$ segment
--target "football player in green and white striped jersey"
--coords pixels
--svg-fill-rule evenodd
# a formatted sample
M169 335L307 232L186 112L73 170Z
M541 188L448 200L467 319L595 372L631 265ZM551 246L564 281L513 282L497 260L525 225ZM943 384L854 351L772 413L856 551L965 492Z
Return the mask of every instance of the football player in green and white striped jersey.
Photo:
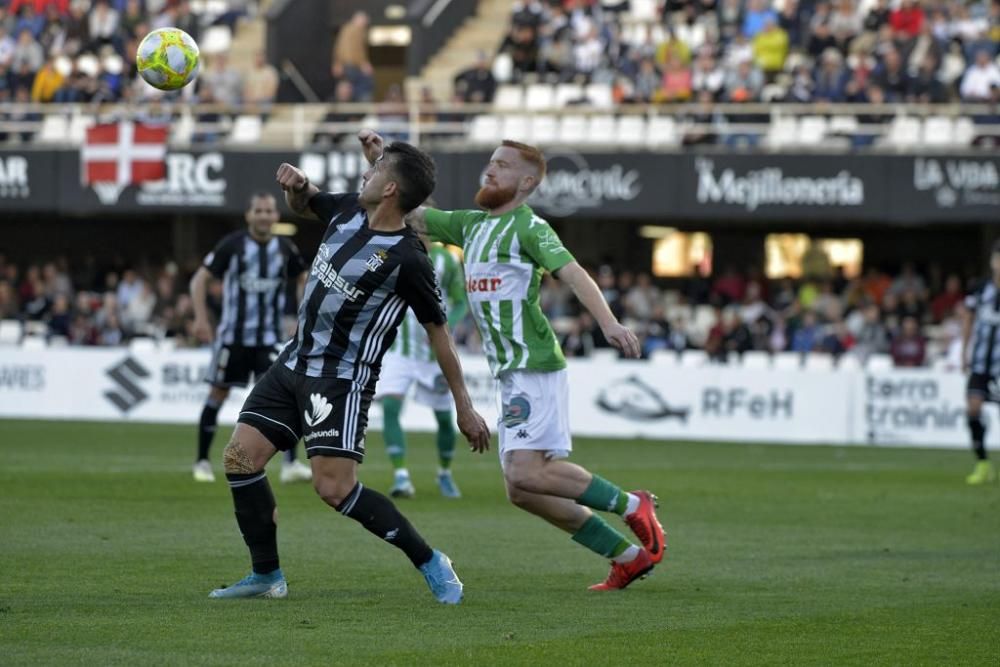
M434 356L426 332L409 310L395 340L384 357L375 396L382 404L384 418L383 435L387 452L394 470L394 480L389 494L395 497L412 497L416 492L406 465L406 439L400 423L400 417L405 397L411 386L415 386L414 400L433 409L438 428L436 441L439 461L437 480L442 495L449 498L459 498L461 494L453 478L451 468L456 438L451 394ZM449 250L438 244L431 244L428 250L438 283L445 297L449 326L454 327L467 313L464 281L460 262Z
M525 203L545 177L546 162L540 149L517 142L505 141L493 153L483 173L483 183L475 199L480 210L446 211L420 207L408 216L408 223L431 239L463 248L467 295L492 371L501 384L502 416L499 426L500 454L508 498L513 504L565 530L580 544L613 561L607 580L590 588L597 590L622 589L646 574L663 558L666 537L655 513L655 497L647 491L626 492L613 483L566 460L572 449L568 408L568 377L564 356L539 303L539 283L546 270L569 285L584 307L594 316L607 340L628 357L638 357L641 349L634 334L617 321L591 276L578 264L548 223ZM590 509L621 515L641 543L639 547ZM361 132L360 136L368 159L381 152L383 141L377 134Z

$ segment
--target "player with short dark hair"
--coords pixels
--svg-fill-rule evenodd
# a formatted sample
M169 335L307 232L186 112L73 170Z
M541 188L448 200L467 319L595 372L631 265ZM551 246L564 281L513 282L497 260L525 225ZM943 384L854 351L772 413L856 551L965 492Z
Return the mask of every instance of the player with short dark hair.
M291 209L329 223L313 262L301 304L296 335L247 398L223 458L240 529L251 555L252 573L234 585L211 592L211 598L285 597L288 588L279 565L276 536L276 505L263 468L278 450L289 450L301 437L310 460L315 491L327 504L401 550L421 572L437 601L456 605L462 598L462 585L446 555L431 548L388 498L357 481L357 466L364 459L368 410L379 374L382 356L391 344L408 307L426 329L433 351L455 399L458 425L474 450L483 451L489 447L489 428L472 406L448 327L433 269L421 240L402 220L409 208L425 200L434 187L434 166L429 157L411 146L397 142L372 159L360 193L344 194L321 193L299 168L283 163L276 178Z
M298 249L290 239L273 235L272 230L279 217L275 196L259 191L251 196L245 214L247 228L225 236L206 257L192 278L190 288L195 316L194 331L201 341L213 343L213 354L206 379L211 386L199 420L197 454L193 470L194 480L202 482L214 482L215 478L209 455L220 409L234 386L242 387L263 375L277 356L279 345L286 337L281 328L289 282L295 281L299 298L304 284L306 265ZM223 281L222 315L214 332L210 324L207 301L207 285L213 277ZM294 448L286 452L281 474L282 482L305 481L311 478L311 468L296 460Z
M444 211L421 207L407 220L431 239L463 247L468 300L493 374L500 380L502 419L498 425L502 468L508 496L513 504L570 533L575 541L612 561L610 573L605 581L590 587L594 590L622 589L648 573L664 557L665 533L655 513L655 497L647 491L626 492L612 482L566 460L572 449L568 409L568 377L565 358L539 303L539 284L546 270L569 285L584 307L594 316L607 340L627 357L638 357L641 351L636 336L616 319L594 281L564 246L554 230L525 203L546 175L545 155L536 147L506 140L493 153L483 172L483 183L474 200L480 210ZM591 509L620 515L642 543L637 546ZM377 135L365 143L366 153L377 154L381 144Z
M1000 240L993 244L990 259L991 279L966 298L963 322L963 345L962 349L963 371L969 373L967 388L967 414L972 446L977 461L973 471L966 479L969 485L978 485L997 481L997 473L993 464L988 459L985 444L986 427L982 419L982 407L985 402L1000 403Z

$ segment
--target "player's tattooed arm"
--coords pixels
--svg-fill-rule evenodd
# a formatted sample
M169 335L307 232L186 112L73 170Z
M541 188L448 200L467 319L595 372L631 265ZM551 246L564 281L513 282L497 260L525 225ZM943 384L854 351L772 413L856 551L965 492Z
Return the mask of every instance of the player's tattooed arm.
M319 192L319 188L312 184L303 171L287 163L282 163L278 169L276 177L277 182L284 192L287 205L296 213L303 216L317 218L308 205L309 200Z
M447 325L428 323L423 325L428 333L431 347L454 398L456 409L456 417L459 429L469 442L470 449L481 453L489 449L490 431L483 417L475 411L465 383L460 361Z
M578 299L596 320L608 342L623 353L626 357L637 358L641 355L641 348L637 338L633 332L619 322L610 309L599 288L592 277L574 260L556 271L556 276L570 287Z
M968 373L970 365L970 359L969 348L972 335L975 312L967 306L961 309L961 366L963 373Z

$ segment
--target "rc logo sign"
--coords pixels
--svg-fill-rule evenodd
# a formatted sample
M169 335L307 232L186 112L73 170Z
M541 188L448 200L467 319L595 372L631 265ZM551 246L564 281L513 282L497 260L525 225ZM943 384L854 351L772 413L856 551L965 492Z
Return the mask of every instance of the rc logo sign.
M114 389L105 392L104 396L125 415L147 399L149 395L139 386L138 381L149 377L150 373L147 369L131 357L126 357L123 361L108 369L106 374L116 385Z
M598 407L607 412L636 421L652 421L663 419L674 418L686 424L690 411L689 407L672 408L656 390L636 376L632 376L615 382L600 392L596 402Z

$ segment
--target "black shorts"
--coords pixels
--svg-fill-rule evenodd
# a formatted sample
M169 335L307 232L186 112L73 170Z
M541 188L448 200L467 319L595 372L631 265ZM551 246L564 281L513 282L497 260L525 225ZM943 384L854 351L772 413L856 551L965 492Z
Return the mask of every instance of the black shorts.
M1000 381L997 377L981 373L972 373L969 378L967 386L967 394L981 397L986 402L1000 403Z
M226 345L217 342L211 363L205 380L214 386L226 388L237 386L244 387L254 378L258 379L265 374L278 355L278 348L274 346L258 346L250 347L239 345Z
M292 371L279 362L273 365L254 387L243 406L237 422L254 426L278 449L284 451L292 448L302 437L308 456L341 456L363 461L368 412L372 398L374 383L365 388L350 380L311 377Z

